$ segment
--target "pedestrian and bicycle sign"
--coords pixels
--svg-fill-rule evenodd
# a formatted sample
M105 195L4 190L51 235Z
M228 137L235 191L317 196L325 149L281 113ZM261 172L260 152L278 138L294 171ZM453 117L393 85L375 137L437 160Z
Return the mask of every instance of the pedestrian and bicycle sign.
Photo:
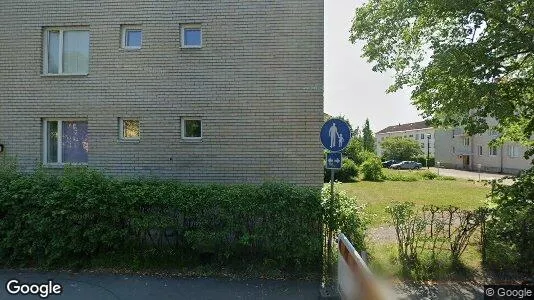
M333 152L331 153L327 153L326 156L326 168L329 169L341 169L342 163L342 154L339 152Z
M326 149L332 152L340 152L348 145L351 138L351 132L350 128L346 122L340 119L330 119L323 124L320 135L321 142Z

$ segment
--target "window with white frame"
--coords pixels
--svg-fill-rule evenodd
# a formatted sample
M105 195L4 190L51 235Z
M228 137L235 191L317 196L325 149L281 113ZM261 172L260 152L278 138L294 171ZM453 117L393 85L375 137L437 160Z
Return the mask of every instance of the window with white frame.
M421 133L420 135L420 139L423 140L425 139L425 137L424 133Z
M119 118L119 136L121 140L127 140L138 141L140 138L140 121L137 119L133 119Z
M46 164L67 164L65 163L82 164L88 162L88 123L84 120L43 120L43 139L44 143L43 152L43 162Z
M478 148L478 154L479 156L483 156L483 147L479 145Z
M470 144L470 138L469 137L465 137L464 140L464 146L469 146Z
M509 145L509 157L514 158L520 157L519 156L519 147L516 145Z
M202 121L201 119L189 118L182 118L182 138L185 139L201 139L202 137Z
M85 28L48 28L44 30L43 74L48 75L87 75L89 70L89 31Z
M131 50L141 49L142 43L142 29L138 26L128 26L124 25L121 29L121 33L122 37L121 40L121 44L122 48L126 49Z
M492 156L496 156L497 154L497 147L493 146L490 146L489 149L489 155Z
M425 148L425 144L423 143L421 143L421 148Z
M202 48L202 29L200 24L182 24L181 27L181 44L182 48Z

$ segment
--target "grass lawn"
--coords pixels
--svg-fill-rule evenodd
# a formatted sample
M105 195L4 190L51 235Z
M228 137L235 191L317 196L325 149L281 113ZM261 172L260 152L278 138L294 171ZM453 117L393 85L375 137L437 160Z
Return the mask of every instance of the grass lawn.
M348 195L356 197L359 202L367 204L367 212L376 215L371 221L371 228L386 223L388 219L388 215L385 211L385 207L396 201L400 202L409 201L421 206L431 204L441 206L453 205L463 209L474 209L482 205L490 191L491 187L480 182L469 181L461 179L454 180L422 180L409 182L399 181L370 182L364 181L342 184L341 188L346 191ZM399 172L403 174L415 175L419 172L425 171L396 171L386 170L390 173L395 172Z
M390 217L385 211L385 207L395 202L401 202L410 201L419 206L428 205L446 206L450 205L465 209L474 209L483 205L492 187L482 182L469 181L464 179L448 180L424 180L423 175L430 171L383 170L388 178L405 178L413 181L393 181L373 182L363 181L341 184L341 189L346 191L348 195L356 198L358 202L367 204L366 214L372 215L370 227L375 228L388 223ZM403 268L397 258L397 247L395 237L390 241L377 242L370 236L368 248L371 258L371 269L378 274L400 278L420 280L463 280L481 272L481 259L476 244L470 244L466 251L461 257L462 265L460 269L452 265L449 256L441 257L436 260L423 256L418 267L408 269Z

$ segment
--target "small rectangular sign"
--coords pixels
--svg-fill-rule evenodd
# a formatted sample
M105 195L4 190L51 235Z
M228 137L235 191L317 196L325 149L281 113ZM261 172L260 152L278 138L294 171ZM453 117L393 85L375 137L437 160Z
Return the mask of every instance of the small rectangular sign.
M327 153L326 158L326 168L329 169L341 169L342 163L342 154L339 152L335 152L333 153Z

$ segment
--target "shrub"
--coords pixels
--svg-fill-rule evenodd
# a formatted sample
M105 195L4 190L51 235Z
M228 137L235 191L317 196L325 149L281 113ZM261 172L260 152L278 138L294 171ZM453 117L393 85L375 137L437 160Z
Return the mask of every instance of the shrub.
M346 193L339 188L340 184L336 182L334 189L334 198L332 201L330 187L329 185L325 185L322 190L322 200L326 227L336 235L340 233L344 233L358 251L365 250L365 233L368 223L364 213L364 206L358 204L356 199L347 195Z
M342 167L340 170L335 170L334 177L335 181L344 182L354 182L358 177L358 168L355 163L351 160L347 158L343 158ZM331 175L331 170L326 169L326 166L324 169L324 182L329 182Z
M364 180L371 181L378 181L382 180L384 176L382 170L382 164L380 160L377 156L375 156L367 159L361 166L361 172L362 170Z
M385 173L383 178L386 180L391 181L400 181L411 182L418 181L419 177L414 173L410 172L389 171Z
M100 258L113 256L122 257L123 261L113 261L114 265L131 264L134 259L145 260L148 253L166 261L165 255L170 255L174 259L181 258L183 263L209 263L224 264L235 261L245 265L256 263L287 270L315 269L320 265L322 249L322 220L330 222L329 218L324 216L319 190L278 183L268 183L261 185L223 185L215 184L201 185L185 184L172 181L139 179L121 180L110 178L87 168L67 168L61 176L53 176L41 170L33 174L21 174L17 172L0 172L0 261L6 265L29 266L56 266L69 267L82 264L88 266ZM346 224L354 224L349 210L342 210L339 216Z
M486 262L488 266L498 269L502 268L520 270L532 274L534 269L534 167L521 173L516 179L512 185L507 185L501 182L495 185L492 195L493 203L494 207L491 212L491 217L487 225L486 242Z
M390 214L392 222L394 226L397 237L399 258L409 266L418 261L420 254L430 251L433 256L446 249L453 264L460 265L460 257L466 249L474 233L485 221L487 214L486 208L480 208L474 211L462 210L456 207L451 206L447 207L430 206L426 206L419 210L415 208L415 204L411 202L406 202L402 203L395 203L385 209Z
M440 176L435 173L430 171L424 171L419 175L425 180L433 180L438 178Z

